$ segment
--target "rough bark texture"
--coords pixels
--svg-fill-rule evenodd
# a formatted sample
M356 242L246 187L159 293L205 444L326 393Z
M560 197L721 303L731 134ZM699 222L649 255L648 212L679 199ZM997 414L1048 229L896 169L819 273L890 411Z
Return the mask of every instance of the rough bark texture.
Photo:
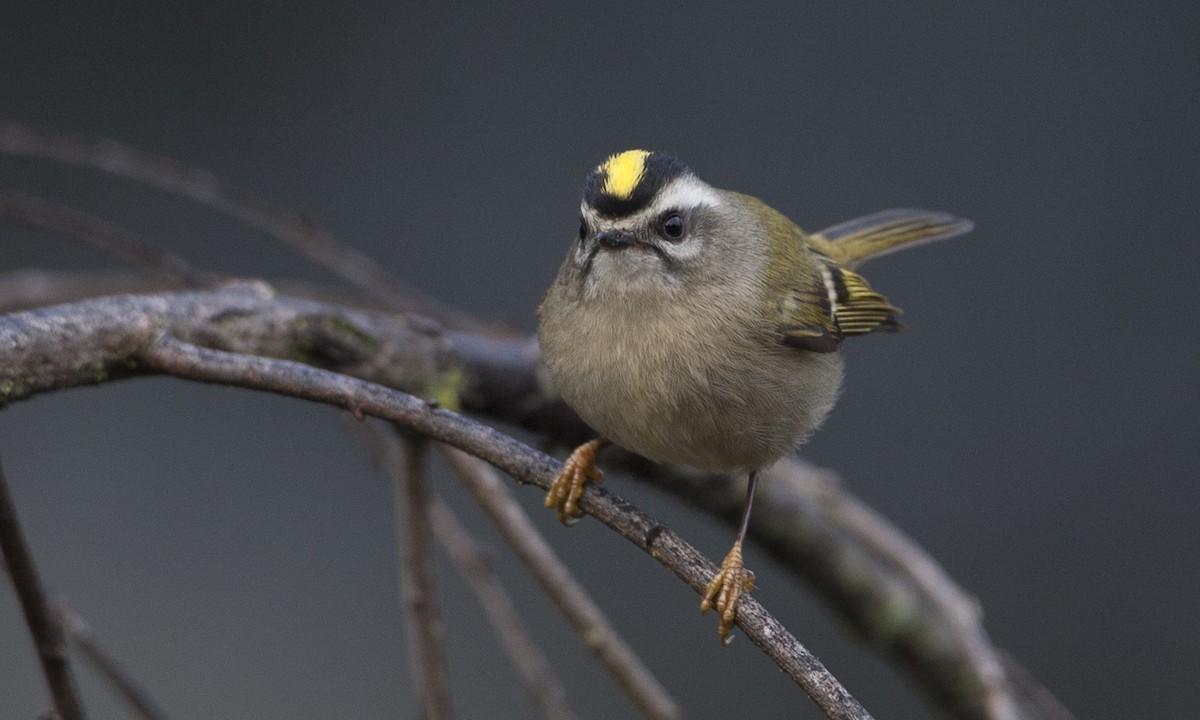
M465 385L464 369L450 350L439 328L430 322L395 315L351 310L293 298L278 297L263 283L241 283L219 291L158 295L105 297L68 306L53 306L0 317L0 406L42 392L121 379L146 372L138 366L137 354L163 333L200 346L253 355L289 359L351 375L441 401L455 403Z

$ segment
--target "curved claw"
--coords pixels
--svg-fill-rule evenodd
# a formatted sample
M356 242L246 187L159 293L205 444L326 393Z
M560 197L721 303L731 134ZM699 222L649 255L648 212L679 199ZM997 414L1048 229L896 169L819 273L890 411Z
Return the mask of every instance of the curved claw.
M709 610L715 608L719 616L718 634L722 643L727 645L732 639L731 632L737 616L737 610L742 594L752 592L755 582L754 573L744 569L741 543L737 542L726 556L719 571L714 576L707 588L700 607L701 613L705 613Z
M575 449L564 463L562 468L551 484L545 499L545 506L556 509L559 521L568 527L576 523L583 513L578 503L585 490L585 485L588 480L601 484L604 479L603 472L594 465L596 453L609 443L603 439L597 439L584 444Z

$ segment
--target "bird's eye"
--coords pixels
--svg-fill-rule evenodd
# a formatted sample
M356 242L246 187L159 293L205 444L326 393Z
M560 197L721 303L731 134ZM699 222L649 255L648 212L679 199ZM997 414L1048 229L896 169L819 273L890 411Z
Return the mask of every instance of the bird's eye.
M662 233L667 239L678 240L682 238L684 234L684 224L681 215L677 213L670 213L663 218L661 226Z
M579 228L579 239L581 240L585 238L587 233L587 226L586 221L581 218Z

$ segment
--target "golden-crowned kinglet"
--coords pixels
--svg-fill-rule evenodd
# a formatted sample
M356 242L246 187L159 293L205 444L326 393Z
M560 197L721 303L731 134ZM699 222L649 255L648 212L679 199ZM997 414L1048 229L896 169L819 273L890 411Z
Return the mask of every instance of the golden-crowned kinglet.
M539 333L545 373L553 388L601 437L574 450L545 499L565 524L583 514L577 505L587 479L603 480L594 462L595 453L611 442L654 461L685 464L705 471L749 473L747 497L735 543L707 590L700 609L718 608L720 638L728 640L741 594L753 588L753 575L743 567L742 552L758 472L792 451L822 422L836 400L843 375L841 341L848 336L898 328L897 310L852 269L868 259L905 246L952 237L970 230L971 222L947 214L908 209L886 210L809 235L759 199L708 185L672 154L632 150L612 155L589 175L584 186L578 235L539 308Z

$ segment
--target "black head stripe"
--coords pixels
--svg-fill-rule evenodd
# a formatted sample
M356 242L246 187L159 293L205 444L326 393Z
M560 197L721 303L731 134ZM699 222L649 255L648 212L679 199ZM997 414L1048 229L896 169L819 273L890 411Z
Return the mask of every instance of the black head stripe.
M583 201L599 215L611 218L617 218L631 215L645 208L662 188L673 179L691 173L690 169L680 160L672 154L664 152L653 152L645 156L643 169L636 184L628 194L612 193L608 177L608 171L614 156L594 170L588 177L583 187Z

